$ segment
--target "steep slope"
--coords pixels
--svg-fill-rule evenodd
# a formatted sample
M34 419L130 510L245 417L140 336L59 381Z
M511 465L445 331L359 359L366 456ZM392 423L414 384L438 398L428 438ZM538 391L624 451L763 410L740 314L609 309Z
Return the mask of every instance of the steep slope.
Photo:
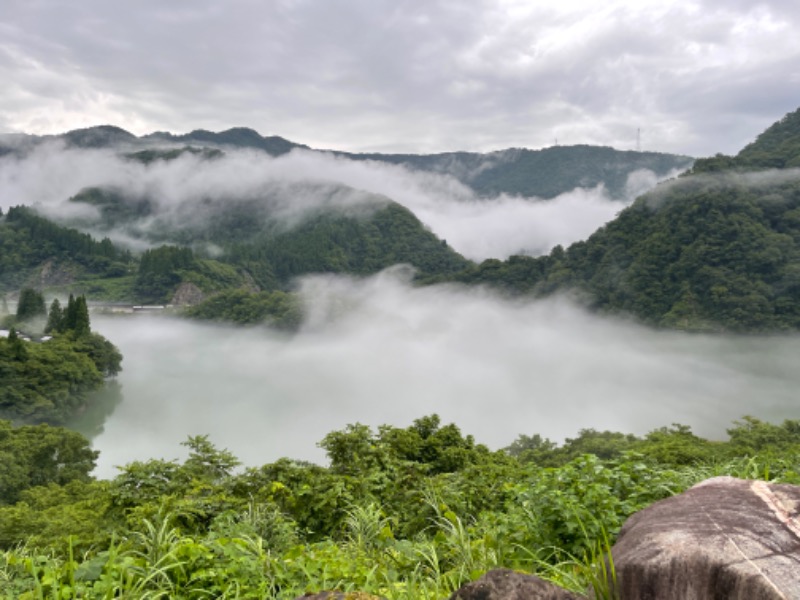
M565 250L558 247L549 256L536 259L515 256L505 262L488 261L458 276L459 281L489 284L517 292L544 294L569 291L576 294L592 307L603 311L628 313L655 325L695 330L770 331L800 328L800 171L792 169L741 172L745 164L753 165L753 157L769 156L770 164L792 164L800 137L800 129L793 125L800 116L793 112L735 157L741 169L698 173L662 185L642 197L584 242L576 243ZM788 128L797 133L783 135ZM773 143L780 132L781 143Z
M130 254L115 247L108 238L98 241L90 236L75 229L60 226L39 215L32 209L20 206L9 209L5 216L0 215L0 290L18 289L24 285L52 285L67 284L89 277L124 277L132 268L132 258Z
M287 289L296 276L324 272L366 275L399 263L412 264L422 276L448 275L465 269L470 263L427 229L410 211L386 198L339 185L303 182L290 185L265 186L258 197L235 199L225 197L192 199L165 209L159 207L158 199L133 195L117 189L88 188L72 198L72 202L90 204L99 210L95 220L74 220L73 224L82 228L121 233L153 245L169 245L158 250L155 261L144 261L150 254L143 255L134 288L137 300L166 303L181 283L193 283L206 293L246 285L235 273L246 273L253 285L266 290ZM304 197L309 204L298 203ZM180 246L189 254L178 252Z
M692 173L714 172L726 170L749 171L755 170L793 168L800 167L800 109L786 115L758 136L756 140L744 148L734 157L727 156L720 154L710 158L698 160L693 167Z

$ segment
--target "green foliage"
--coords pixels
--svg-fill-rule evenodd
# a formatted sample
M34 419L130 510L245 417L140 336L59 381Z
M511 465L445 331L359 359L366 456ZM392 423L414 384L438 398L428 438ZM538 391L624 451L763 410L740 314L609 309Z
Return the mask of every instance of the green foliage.
M0 420L0 455L3 468L0 472L0 504L14 504L19 498L23 491L36 486L45 486L51 483L61 485L74 481L88 481L90 472L94 467L98 453L90 448L88 440L79 434L62 428L42 425L15 427L8 421Z
M118 250L107 237L98 242L89 235L70 228L60 226L40 216L31 208L19 206L9 208L5 217L0 220L0 287L11 289L18 287L30 276L43 268L50 272L62 272L62 278L73 278L90 274L111 277L124 275L127 271L131 260L131 254Z
M567 250L557 247L547 256L539 258L513 257L506 262L488 261L456 277L466 283L490 284L512 292L542 295L570 291L597 311L629 313L649 324L687 330L773 331L800 328L800 305L796 302L800 289L800 180L777 181L704 176L688 177L643 196L587 240L573 244Z
M85 296L74 297L70 294L67 306L58 329L59 332L71 332L77 337L81 337L88 336L90 332L90 321Z
M697 160L691 171L696 174L729 170L747 171L752 170L793 168L800 167L800 109L793 112L789 113L758 136L756 140L741 150L737 156L731 157L718 154L713 158Z
M57 297L52 302L48 314L48 319L43 333L49 333L62 331L64 326L64 313Z
M509 292L539 295L568 292L595 310L632 315L651 325L694 331L721 330L751 332L800 329L800 229L800 179L793 173L752 174L746 170L794 166L800 155L800 110L771 127L735 158L720 156L697 162L691 175L661 185L642 197L590 237L565 249L558 246L547 256L536 258L516 256L504 261L488 260L459 274L454 278L465 283L490 285Z
M166 303L181 281L181 271L191 269L194 265L194 257L192 249L168 245L164 245L157 248L145 251L140 258L139 267L134 289L138 299L143 302L150 303Z
M85 298L71 298L68 307L61 318L57 318L58 310L51 309L50 321L58 322L57 331L51 331L53 338L47 341L35 342L22 340L12 328L8 339L0 339L0 417L20 422L62 424L86 410L92 401L98 398L94 393L103 387L105 377L116 375L121 369L122 356L114 345L99 334L91 333Z
M536 435L523 436L512 447L521 458L538 453L560 463L551 467L487 451L432 414L404 428L353 425L328 435L321 443L332 458L329 468L286 460L237 473L238 460L227 451L216 449L206 436L191 437L186 443L191 453L183 463L154 460L126 465L112 482L87 481L88 463L73 471L75 478L44 467L44 481L23 483L14 503L0 508L0 585L9 598L63 597L294 598L310 592L335 589L362 597L407 599L447 597L459 586L496 566L534 572L580 593L591 588L597 598L612 598L614 570L606 555L626 517L658 500L680 492L706 477L722 474L800 483L796 467L800 454L796 421L773 425L748 417L734 424L729 442L707 442L680 425L658 429L642 437L586 429L559 446ZM451 447L467 452L468 460L456 465L441 461ZM1 432L23 432L0 426L0 448L6 440ZM12 441L26 448L38 442L27 439ZM759 448L759 454L741 456L745 448ZM52 428L40 432L49 440Z
M183 314L193 319L222 321L239 324L255 324L264 323L279 329L292 330L298 327L302 320L302 311L299 299L295 295L279 291L269 292L253 292L242 289L236 289L221 292L212 296L201 303L186 309Z
M31 288L23 288L20 293L16 315L17 322L24 322L35 318L44 316L46 313L45 302L42 293Z
M247 269L262 287L288 286L294 277L309 273L349 273L359 275L368 275L399 263L411 264L423 275L451 274L471 264L424 227L410 211L395 203L389 203L362 215L346 216L329 213L323 213L308 219L288 230L275 228L244 243L233 244L226 250L226 260Z

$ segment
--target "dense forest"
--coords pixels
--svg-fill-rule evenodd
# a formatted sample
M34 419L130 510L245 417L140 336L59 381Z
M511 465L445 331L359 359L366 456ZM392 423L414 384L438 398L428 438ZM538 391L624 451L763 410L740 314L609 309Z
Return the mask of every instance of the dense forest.
M489 260L456 276L457 281L495 286L511 292L536 294L571 293L595 310L630 314L645 322L660 326L690 330L770 331L795 330L800 327L800 189L800 175L796 170L770 168L793 165L800 153L800 111L787 115L741 152L723 172L699 160L693 173L662 185L642 197L590 237L567 248L556 247L548 256L537 258L515 256L505 261Z
M98 241L91 236L75 229L63 227L40 215L33 209L25 206L9 208L5 216L0 211L0 289L18 289L44 271L56 282L59 278L68 280L90 274L96 277L122 277L131 271L133 259L130 253L119 249L107 238Z
M10 328L7 337L0 338L0 418L22 423L40 423L63 424L90 408L93 403L99 401L98 393L104 386L106 379L115 375L121 370L122 356L114 345L98 333L92 332L85 298L71 296L63 310L57 298L53 300L47 313L42 293L26 287L21 293L16 314L5 316L3 326Z
M602 558L625 519L635 511L712 476L721 474L799 484L800 421L775 425L747 417L731 426L727 442L709 442L679 424L640 436L587 429L560 445L536 434L520 436L508 449L494 452L432 414L407 427L351 425L320 440L330 460L326 467L286 459L242 470L236 457L201 435L187 438L188 457L182 461L151 460L127 464L109 481L93 480L90 473L97 455L79 434L45 425L16 427L0 420L0 453L6 466L0 476L0 598L293 598L321 590L361 591L390 599L439 599L496 565L533 572L580 593L593 588L601 598L605 592Z
M296 276L322 272L367 275L399 263L411 264L424 276L456 273L471 264L425 228L409 210L380 198L376 207L351 216L321 211L290 230L271 221L258 203L228 203L220 216L183 229L164 225L150 234L154 247L135 257L113 245L107 237L100 242L75 228L59 226L26 207L12 207L0 222L0 289L13 290L30 283L59 291L85 293L96 299L163 304L170 303L181 284L190 284L198 290L201 299L225 290L242 289L271 291L288 290ZM131 226L150 213L147 199L130 199L117 191L92 188L73 198L73 202L87 203L100 209L101 220L93 226L108 229ZM209 257L204 244L215 244L218 258ZM184 244L158 243L171 238ZM75 227L89 224L79 220Z

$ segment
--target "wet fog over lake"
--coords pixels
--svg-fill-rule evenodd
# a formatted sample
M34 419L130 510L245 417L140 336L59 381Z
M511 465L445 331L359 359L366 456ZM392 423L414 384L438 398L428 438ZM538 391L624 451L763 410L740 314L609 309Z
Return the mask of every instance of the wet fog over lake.
M639 434L674 423L688 424L699 435L721 439L733 421L747 414L772 421L798 417L800 336L754 337L697 335L653 330L628 322L589 314L565 300L508 301L482 290L452 286L413 288L401 268L364 280L335 277L310 277L300 285L309 316L304 327L292 337L264 329L209 325L158 316L93 316L93 328L114 342L124 354L123 371L118 377L123 398L93 442L101 454L96 475L113 477L115 465L151 458L180 458L185 455L180 444L188 435L207 434L216 446L228 448L247 465L261 465L284 456L324 463L324 452L315 445L329 432L359 422L375 426L385 423L405 427L418 417L435 413L494 449L508 445L520 434L539 434L557 440L574 436L582 428L608 429Z

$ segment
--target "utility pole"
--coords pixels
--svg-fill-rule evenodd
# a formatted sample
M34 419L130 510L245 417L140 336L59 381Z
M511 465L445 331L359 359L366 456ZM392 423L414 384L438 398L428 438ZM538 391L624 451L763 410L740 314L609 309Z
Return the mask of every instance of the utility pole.
M641 130L642 129L638 128L637 129L636 150L637 152L641 152Z

